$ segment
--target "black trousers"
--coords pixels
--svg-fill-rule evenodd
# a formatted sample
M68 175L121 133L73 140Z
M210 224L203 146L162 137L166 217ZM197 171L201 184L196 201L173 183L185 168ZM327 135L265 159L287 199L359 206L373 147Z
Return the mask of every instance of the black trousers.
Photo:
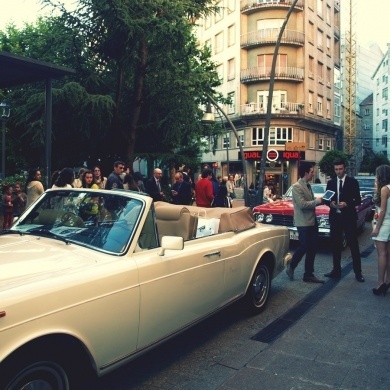
M362 274L361 265L361 260L356 223L356 220L352 220L344 217L341 213L336 213L330 217L330 235L333 257L333 269L336 273L341 271L341 258L343 234L344 231L348 245L350 248L353 261L353 269L356 274Z

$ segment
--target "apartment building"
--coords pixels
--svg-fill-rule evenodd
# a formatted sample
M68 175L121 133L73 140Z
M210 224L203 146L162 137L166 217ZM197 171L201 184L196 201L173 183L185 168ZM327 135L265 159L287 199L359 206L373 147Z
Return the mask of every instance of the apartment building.
M390 44L388 44L388 49L378 66L373 75L374 86L373 97L373 149L375 153L383 153L390 159L390 149L388 132L390 108L389 99L389 75L390 71L389 62L389 58Z
M197 34L200 43L210 47L222 84L219 90L223 95L231 98L232 104L223 108L236 127L243 149L249 184L257 182L263 146L267 143L267 156L266 179L276 186L280 195L298 178L297 169L300 160L319 162L326 151L334 149L336 134L340 131L341 115L340 87L335 82L340 83L340 10L339 1L329 0L298 0L285 27L278 52L275 73L275 81L272 99L272 116L268 140L264 139L265 122L269 93L271 66L278 36L293 1L265 0L221 0L218 4L221 11L200 22ZM237 140L227 124L227 133L219 139L217 152L202 155L203 163L215 164L216 174L226 175L228 166L231 173L243 172ZM318 173L323 182L326 178Z

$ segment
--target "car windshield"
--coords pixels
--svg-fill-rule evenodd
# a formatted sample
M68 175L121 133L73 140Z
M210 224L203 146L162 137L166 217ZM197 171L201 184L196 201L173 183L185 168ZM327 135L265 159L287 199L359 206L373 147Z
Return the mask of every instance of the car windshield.
M77 190L49 190L36 202L34 206L24 213L18 221L12 226L9 233L29 234L59 239L63 241L75 243L106 252L120 254L126 252L138 225L145 205L142 201L123 194L119 191L103 191L83 189Z
M315 197L320 197L325 193L326 189L326 184L311 184L311 187ZM292 199L292 185L286 192L284 196L284 199Z

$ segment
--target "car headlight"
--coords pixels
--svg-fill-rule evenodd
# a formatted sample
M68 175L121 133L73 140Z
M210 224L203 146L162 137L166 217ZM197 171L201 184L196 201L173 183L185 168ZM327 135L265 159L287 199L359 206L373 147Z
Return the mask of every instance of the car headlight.
M262 222L264 221L264 217L265 217L263 213L259 213L257 216L257 220L258 222Z
M325 227L329 227L329 220L328 216L319 216L318 218L317 216L318 227L324 228Z
M266 215L265 220L266 223L271 223L273 219L273 216L271 214L267 214L269 215Z

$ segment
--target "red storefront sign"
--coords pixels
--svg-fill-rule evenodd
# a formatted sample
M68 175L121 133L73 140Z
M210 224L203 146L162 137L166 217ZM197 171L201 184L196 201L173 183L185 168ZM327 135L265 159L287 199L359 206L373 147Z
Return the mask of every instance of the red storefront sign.
M273 161L277 160L290 161L305 160L305 152L293 151L277 151L273 149L268 151L267 155L269 160ZM262 151L244 151L244 156L245 160L261 160L262 156ZM241 156L239 152L239 159L241 159Z

